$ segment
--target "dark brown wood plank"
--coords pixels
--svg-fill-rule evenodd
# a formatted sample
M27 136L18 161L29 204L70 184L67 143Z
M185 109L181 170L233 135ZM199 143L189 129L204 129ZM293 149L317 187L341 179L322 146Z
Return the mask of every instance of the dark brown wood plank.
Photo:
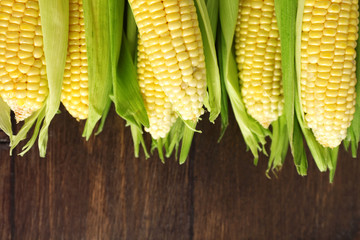
M356 239L360 238L360 185L357 180L360 170L360 161L353 159L341 149L334 185L328 183L328 174L320 174L312 160L309 164L309 172L307 177L298 177L291 158L289 156L279 176L270 180L265 177L266 163L267 159L261 158L258 167L253 166L251 153L247 152L234 118L232 116L231 125L221 143L217 144L219 128L204 122L199 125L204 134L196 136L194 162L194 239L227 239Z
M190 198L189 164L179 167L175 160L170 160L164 165L156 157L149 160L134 158L132 141L129 128L125 128L124 122L111 111L104 132L87 142L80 137L83 126L65 114L57 116L51 127L47 159L39 159L38 152L35 148L23 158L17 157L15 168L16 183L15 190L15 239L189 239L190 229L190 215L191 211Z
M9 139L4 132L0 131L0 239L9 240L11 239L12 210L12 206L11 201L12 197L11 184L12 180L11 171L11 158L9 155Z
M8 147L9 143L9 138L4 132L0 130L0 144L7 145Z

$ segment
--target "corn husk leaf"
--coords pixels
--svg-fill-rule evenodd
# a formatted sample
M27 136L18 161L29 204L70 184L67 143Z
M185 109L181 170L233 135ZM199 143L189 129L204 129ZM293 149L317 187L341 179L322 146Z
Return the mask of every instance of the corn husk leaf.
M306 175L307 171L307 164L306 153L303 144L303 138L297 121L295 115L295 108L294 104L296 87L295 86L297 81L296 77L295 60L296 30L296 23L297 1L275 0L275 8L278 26L280 35L281 47L282 82L283 83L284 105L283 115L285 118L284 120L282 116L279 120L281 124L277 123L273 127L273 136L271 148L270 162L281 154L282 149L277 146L280 144L287 144L282 137L286 131L287 132L291 150L296 168L300 175ZM279 162L274 166L280 166L280 159L274 162ZM282 152L283 158L285 157L286 153Z
M193 138L194 134L194 132L195 131L191 130L196 128L196 122L192 121L187 121L186 125L191 127L185 127L184 130L183 135L181 148L179 160L179 164L184 164L189 154Z
M220 74L221 102L220 114L221 120L221 128L220 135L218 141L219 142L220 142L225 133L226 130L229 124L228 115L228 97L224 81L223 72L221 71L218 73ZM214 37L216 39L216 43L220 41L220 34L216 34L221 31L220 29L220 25L218 24L219 16L219 1L217 0L209 0L207 1L206 2L207 8L211 22L211 26ZM219 45L217 44L216 45L216 47L218 59L218 64L221 65L223 60L221 57Z
M152 147L152 152L156 148L158 151L159 157L164 163L165 161L164 156L169 158L173 153L175 149L175 158L178 159L180 165L185 163L187 158L190 151L194 133L196 132L196 122L192 121L185 121L180 118L178 118L172 127L170 132L168 134L164 139L153 140ZM163 150L165 150L165 156ZM179 151L180 148L180 153ZM179 153L179 158L178 156Z
M116 5L116 1L89 0L83 1L85 28L85 34L87 47L89 88L89 109L88 118L85 125L83 136L89 139L98 121L107 114L110 98L109 98L112 88L112 76L111 41L114 37L110 27L116 28L116 21L112 18L118 16L111 11L121 14L121 9L116 8L121 4Z
M146 158L149 158L150 156L147 150L145 142L143 136L143 132L139 126L134 124L132 124L130 123L129 125L131 129L131 132L133 141L134 149L134 153L135 157L139 157L140 145L142 146Z
M137 80L136 68L134 62L131 51L135 51L128 45L130 44L123 32L123 17L116 19L116 21L122 23L117 25L117 28L112 28L113 41L112 42L112 61L114 65L112 69L113 79L113 92L112 99L115 105L117 113L129 123L137 125L140 123L145 126L149 126L149 122L146 111ZM121 16L123 16L125 0L122 0L121 7L122 12ZM136 32L136 28L132 30Z
M240 128L246 144L251 151L254 157L254 162L256 165L259 157L259 151L262 151L266 142L265 138L270 135L270 131L264 128L257 122L247 114L240 91L240 87L238 78L237 67L233 50L233 40L234 38L238 12L238 1L227 0L223 0L219 6L220 13L220 17L221 33L220 31L221 36L218 43L220 59L222 63L220 67L226 88L232 107L236 119Z
M197 10L199 25L201 31L204 51L205 58L206 72L208 94L207 95L207 99L205 99L205 105L210 113L209 119L213 123L220 113L221 105L221 92L220 77L217 59L215 44L215 36L212 29L216 27L216 23L218 19L217 14L211 11L211 19L209 16L208 10L204 0L195 0L195 5ZM209 7L216 6L216 1L213 0L209 1Z
M173 125L170 131L166 137L155 140L154 138L152 141L152 146L151 150L153 151L157 149L159 157L164 164L165 160L165 157L168 158L172 155L175 149L175 157L179 162L181 164L185 163L189 153L194 133L196 132L201 133L200 131L196 130L197 123L189 120L185 121L180 116ZM163 149L166 151L164 155Z
M20 155L23 155L30 150L39 134L38 146L39 146L40 157L45 157L48 138L48 131L51 121L56 114L60 104L61 91L67 51L69 20L69 0L55 0L53 1L39 0L39 4L42 27L45 59L47 71L49 94L42 108L27 119L19 132L14 138L11 144L11 151L15 148L20 141L25 139L28 131L29 131L35 122L36 122L35 128L32 136L28 143L24 146ZM41 123L42 126L40 130Z
M10 144L10 154L11 156L12 152L17 145L23 140L26 139L27 134L35 123L35 122L40 121L42 121L45 115L45 106L42 107L42 108L35 112L29 117L26 119L23 125L17 134L13 136L13 138ZM35 131L32 136L33 137L37 137L38 132ZM26 151L21 153L23 156L26 152ZM30 148L26 149L29 150L30 150Z
M130 54L130 50L126 47L127 41L125 36L123 36L122 46L121 51L121 56L118 63L117 70L117 77L113 83L114 87L112 99L115 105L116 112L129 123L140 126L139 123L147 127L149 126L149 122L146 111L145 106L141 94L137 79L136 67Z
M102 118L101 117L100 122L96 132L95 131L95 135L99 135L102 131L105 125L106 120L111 107L111 105L112 101L108 101L106 106L105 106Z
M283 164L286 157L287 152L289 143L289 139L286 133L287 131L286 126L286 118L284 113L278 120L272 123L272 143L270 149L270 157L269 155L267 174L268 174L270 170L274 172L279 171L281 168Z
M60 104L62 84L66 58L67 53L69 24L69 0L55 1L39 0L44 44L44 50L49 87L49 95L46 106L47 106L45 118L40 132L38 145L39 145L40 156L45 157L48 138L48 130L51 121L58 111Z
M217 0L205 0L207 10L209 17L211 28L213 35L213 39L216 40L217 32L218 19L219 9L219 1Z
M181 119L179 118L178 118L172 127L168 135L165 140L164 145L167 159L168 158L172 155L174 148L175 150L175 157L179 156L178 155L179 144L180 144L183 134L185 126L185 125Z
M338 148L331 149L330 152L332 164L333 168L331 170L330 168L329 178L329 182L332 183L333 183L335 174L335 172L337 164L338 156L338 152L339 148L337 147Z
M0 110L1 108L0 115L0 128L5 134L9 136L10 142L11 144L12 140L12 136L13 137L11 120L10 115L10 109L8 105L4 102L2 98L0 98Z
M143 136L142 125L148 127L149 127L149 122L147 114L140 90L137 78L136 65L136 55L137 51L136 36L136 24L130 7L127 2L126 7L127 21L124 23L121 19L121 31L115 30L122 34L121 47L120 54L117 60L116 72L113 72L114 76L113 81L113 93L111 98L114 103L117 114L126 120L129 127L130 125L134 146L134 154L137 158L139 155L140 145L142 146L147 159L149 157ZM128 41L128 36L129 36L132 42ZM113 45L117 43L117 41L113 41ZM125 31L123 28L125 24Z
M128 1L126 1L126 23L124 31L125 31L126 35L126 37L128 41L126 46L129 48L130 53L133 59L136 59L137 57L137 39L138 33L136 23L130 6Z
M228 95L226 90L224 71L220 71L221 91L221 111L220 115L221 117L221 126L220 135L218 141L219 142L220 142L225 133L227 128L229 124L229 118L228 99ZM217 49L219 62L219 66L223 66L224 62L223 56L221 53L221 45L218 43L221 43L221 37L222 37L219 33L217 36ZM220 33L221 29L219 26L219 31Z
M221 128L220 135L218 141L219 142L220 142L225 133L226 130L229 124L228 117L228 97L222 75L222 73L220 70L221 98L220 116L221 118ZM219 15L219 1L217 0L207 0L206 3L207 8L211 25L212 33L213 31L214 39L216 40L216 44L219 41L220 35L216 33L220 27L218 23ZM217 54L218 58L218 64L221 65L222 63L221 54L219 54L219 47L216 45Z
M41 124L42 124L42 120L44 119L46 115L45 108L43 108L43 110L39 112L39 116L36 119L36 123L33 131L34 131L32 136L28 142L27 142L23 148L24 150L19 154L22 156L24 156L27 151L28 150L33 146L36 140L39 133ZM40 155L41 157L45 157L46 153L46 148L43 150L45 151L42 156L41 152L41 148L40 151ZM44 139L47 143L48 138L48 134L46 133L44 136ZM39 141L40 143L40 140Z
M299 150L292 150L293 157L295 166L299 175L303 176L307 175L308 164L304 143L303 136L297 117L294 118L293 139L293 149L297 148Z

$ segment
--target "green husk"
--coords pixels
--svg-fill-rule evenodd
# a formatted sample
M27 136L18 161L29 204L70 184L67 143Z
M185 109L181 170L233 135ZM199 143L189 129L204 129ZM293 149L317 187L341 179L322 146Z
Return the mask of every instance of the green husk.
M300 128L295 116L295 105L294 105L296 93L296 84L297 80L296 78L295 59L296 31L296 23L297 1L275 0L275 8L280 36L281 46L281 52L282 78L284 98L284 108L283 112L285 117L284 123L277 127L279 129L273 129L274 134L271 149L271 155L277 156L281 153L281 148L277 151L273 152L277 147L278 144L284 144L285 140L280 136L285 132L287 132L291 150L296 168L300 175L306 175L307 171L307 162L305 150L303 143L303 139ZM283 121L282 116L279 121ZM270 161L272 161L272 157L270 156ZM277 130L282 129L281 132Z
M142 145L146 157L149 157L142 134L143 134L142 128L141 126L149 127L149 122L145 107L137 80L136 63L136 24L132 13L128 4L126 6L128 10L126 11L127 15L126 29L117 32L121 34L122 32L121 50L117 60L115 60L117 65L113 74L113 93L110 97L114 103L117 114L126 120L129 127L130 125L134 146L134 154L137 158L139 156L140 144ZM131 44L127 39L128 35L132 41ZM122 30L125 23L124 23L122 20L121 25ZM116 44L116 40L112 43ZM122 0L122 1L124 5L124 0Z
M10 144L10 155L11 155L13 150L22 140L26 139L27 134L35 123L35 122L44 120L43 119L45 114L45 106L42 107L42 108L35 112L29 117L26 119L24 123L19 132L15 135L14 135L12 140ZM24 151L20 154L24 155L29 149L30 151L31 146L29 145L30 146L26 149L27 151ZM33 137L37 137L38 132L35 131L32 136Z
M149 122L146 111L145 107L137 80L136 66L131 57L130 52L126 47L127 41L125 36L123 36L123 41L121 49L121 56L117 68L117 77L113 83L114 87L112 99L115 105L116 112L129 123L136 125L139 123L147 127L149 126Z
M129 5L128 1L126 1L126 23L124 31L125 31L128 42L127 44L127 48L129 48L129 50L133 59L136 59L137 55L137 35L138 35L136 23L130 6Z
M174 148L176 151L175 157L177 157L178 147L179 149L179 144L181 141L183 133L185 128L185 124L183 122L180 118L178 118L172 127L168 135L165 140L164 146L166 154L166 157L169 158L173 152Z
M39 146L40 157L45 157L48 138L48 129L53 118L56 114L60 104L61 90L66 58L68 38L69 20L69 0L55 0L53 1L39 0L39 4L42 26L44 49L48 80L49 94L42 108L36 112L26 120L23 126L17 135L12 139L10 152L14 149L20 141L25 139L28 132L36 121L36 125L32 136L28 143L23 147L23 151L19 154L23 155L30 150L39 134L38 146ZM42 125L40 130L41 123Z
M147 150L145 142L142 134L143 134L142 130L140 129L138 125L133 124L129 124L131 131L134 147L134 153L135 157L139 157L140 144L142 146L146 158L149 158L150 156Z
M283 164L286 157L287 152L289 143L289 139L286 133L287 131L286 126L286 117L284 113L278 120L272 123L272 143L270 149L270 154L268 162L268 166L267 173L271 170L274 172L275 171L279 171L281 168Z
M106 120L111 107L111 105L112 101L108 101L104 109L104 110L101 120L100 118L100 122L96 132L95 131L95 135L99 135L102 131L105 125Z
M120 50L114 46L114 41L119 41L119 34L116 34L116 30L121 29L118 25L122 18L123 10L119 1L111 0L113 1L92 0L83 2L85 26L85 32L87 48L89 88L89 109L88 118L85 125L83 136L89 139L97 123L101 118L105 117L108 111L110 99L109 96L112 89L113 66L117 62L112 62L118 53L113 51Z
M229 118L228 99L228 95L227 93L224 78L225 80L224 71L220 71L220 75L221 93L221 110L220 114L221 120L221 128L220 135L218 141L219 142L220 142L225 133L226 130L229 124ZM216 37L216 46L219 64L219 67L223 66L224 62L223 56L221 53L221 42L221 34L217 34ZM220 24L217 24L217 27L216 32L219 33L221 32L221 28ZM218 14L219 16L219 11Z
M299 150L293 150L292 152L295 166L297 171L299 175L303 176L307 175L308 163L304 145L303 136L297 117L295 117L294 120L294 129L293 145L293 149L297 148Z
M217 33L217 29L219 12L219 1L217 0L205 0L207 10L209 18L212 31L214 40L216 40Z
M239 5L238 1L228 0L223 0L219 6L221 31L218 44L219 50L219 57L221 61L220 69L232 107L236 119L240 128L246 144L251 151L254 157L254 162L256 165L259 157L259 152L261 152L266 142L265 138L270 135L270 131L264 128L255 120L248 115L245 108L240 91L240 87L238 78L237 67L233 50L233 40L234 38Z
M205 100L205 105L210 113L209 121L213 123L220 113L221 105L221 93L220 76L216 53L215 42L215 34L212 29L216 29L216 26L218 19L216 12L214 13L212 9L210 9L211 15L211 19L209 16L208 10L204 0L195 0L195 5L197 10L199 25L201 31L204 51L205 58L206 72L208 94ZM217 5L217 1L213 0L207 0L210 8Z
M0 110L1 108L0 115L0 129L6 134L9 136L10 142L12 142L13 135L12 131L12 127L10 115L10 109L8 105L4 102L2 98L0 98Z
M27 142L23 148L24 150L18 155L24 156L27 151L33 146L36 140L40 130L40 127L42 123L42 121L46 116L45 107L43 110L39 112L39 116L36 119L36 123L35 125L33 134L29 141ZM40 148L40 155L41 157L45 157L46 153L46 146L45 144L45 149L43 149L44 152L42 153ZM44 141L46 141L47 143L48 137L47 131L46 134L44 136ZM40 139L39 142L40 144ZM40 133L41 135L41 132Z
M332 183L333 183L335 174L335 172L337 164L338 156L338 152L339 148L335 148L331 150L330 149L331 159L333 168L331 170L330 168L329 178L329 182Z
M227 128L229 124L229 117L228 100L228 96L224 79L225 79L224 72L220 71L221 92L221 114L220 112L221 120L221 128L220 135L218 141L219 142L220 142L225 133ZM219 44L217 46L217 50L219 62L219 66L223 66L224 62L223 56L221 53L221 45ZM222 43L221 42L221 37L223 37L219 34L217 36L217 43ZM219 32L221 31L220 26L219 28Z
M194 133L194 132L195 131L191 130L196 128L196 122L192 121L187 121L186 125L191 127L185 127L184 129L182 143L181 149L180 153L179 164L184 164L188 156L190 149Z
M44 43L44 48L49 88L49 96L47 100L45 118L42 127L40 131L38 144L41 157L45 157L48 138L48 130L51 121L56 114L60 104L61 92L68 44L69 18L69 0L55 1L41 0L39 1Z

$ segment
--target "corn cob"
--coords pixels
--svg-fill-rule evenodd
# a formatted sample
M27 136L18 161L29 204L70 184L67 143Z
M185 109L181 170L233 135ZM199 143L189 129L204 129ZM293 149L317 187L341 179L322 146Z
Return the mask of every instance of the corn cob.
M45 59L43 51L43 43L38 1L36 0L0 0L0 92L1 96L15 114L16 120L21 121L27 118L35 111L41 108L48 92L46 73Z
M238 66L242 97L246 108L249 115L259 122L262 126L266 128L282 114L283 104L283 92L281 80L281 64L280 41L279 32L276 19L274 5L274 0L239 0L239 12L237 22L235 37L236 58Z
M139 38L138 43L138 48L137 69L139 84L149 119L150 127L145 129L145 131L149 132L154 139L165 138L176 118L175 114L172 109L172 105L162 89L158 81L155 76L150 63L148 57L145 52L142 42L141 38Z
M68 51L65 69L64 76L61 100L64 105L71 115L78 120L87 118L89 101L88 96L88 71L87 55L85 35L84 17L82 0L70 0L70 10L68 46Z
M356 95L355 90L356 81L355 70L356 70L355 59L356 54L355 49L358 36L358 0L327 0L323 1L306 0L305 3L302 24L301 47L301 102L305 120L309 128L311 128L318 142L325 147L329 147L333 148L339 145L346 136L348 127L350 126L355 110L355 99Z
M206 92L206 74L202 41L196 11L193 0L158 0L152 1L130 0L130 2L144 47L146 53L156 78L159 84L172 105L174 111L181 115L184 120L196 120L203 112L203 102Z

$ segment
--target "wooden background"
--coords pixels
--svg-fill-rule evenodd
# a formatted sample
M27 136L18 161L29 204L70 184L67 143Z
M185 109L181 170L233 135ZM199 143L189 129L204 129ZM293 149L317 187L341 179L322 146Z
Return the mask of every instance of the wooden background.
M319 173L312 161L309 162L309 173L307 177L299 177L289 156L278 177L270 180L265 177L266 159L261 158L258 167L253 166L251 153L247 152L234 118L230 118L230 125L221 143L217 144L219 126L203 121L197 126L204 132L195 136L189 159L182 167L173 159L167 160L166 164L162 164L156 155L146 161L143 155L137 160L133 155L133 146L129 130L121 119L112 110L107 120L104 132L87 142L81 138L83 123L78 123L67 114L62 114L56 117L51 126L47 158L40 160L36 147L24 157L8 156L8 139L2 134L0 138L0 196L0 239L14 239L18 240L49 239L125 239L134 240L151 239L190 240L227 239L360 239L360 186L359 181L360 161L352 158L345 152L341 151L334 184L328 184L328 173Z

